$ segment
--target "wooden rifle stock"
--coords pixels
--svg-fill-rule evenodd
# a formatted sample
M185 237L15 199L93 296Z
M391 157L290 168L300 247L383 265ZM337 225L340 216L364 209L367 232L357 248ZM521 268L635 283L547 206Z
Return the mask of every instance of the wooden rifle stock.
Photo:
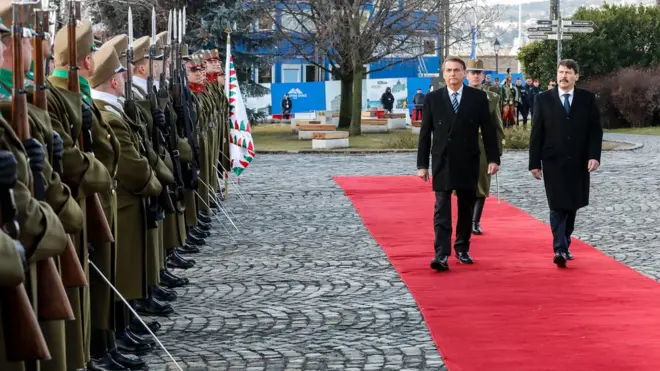
M35 20L36 35L33 40L33 54L35 91L33 97L33 104L37 107L47 111L47 98L46 94L47 88L45 84L44 58L42 45L47 27L49 23L49 18L48 11L36 11ZM60 271L62 280L64 287L69 288L82 287L87 286L87 280L85 274L70 237L68 235L64 252L60 256Z
M92 244L113 243L114 239L112 232L104 212L98 194L87 197L86 208L86 221L88 226L91 226L92 230L88 235L88 239ZM67 33L69 53L69 69L67 79L67 89L75 93L80 93L79 74L78 68L76 65L77 58L76 37L76 22L81 10L75 6L79 6L79 2L72 0L69 3L69 21L67 25ZM79 145L85 152L92 152L91 149L84 148L84 137L85 133L82 131L78 139Z
M8 362L16 362L30 360L50 360L51 356L25 288L24 283L12 287L0 288L0 306L2 313L2 326L5 342L5 353ZM14 240L18 239L20 229L16 221L16 207L11 189L0 189L0 211L0 224L10 237Z
M47 258L36 263L38 296L37 301L38 305L37 313L40 320L70 320L75 318L59 274L53 258ZM27 99L24 87L22 38L24 24L22 20L21 5L13 3L13 18L12 39L14 52L13 65L12 116L12 126L18 138L22 141L30 139L27 111ZM34 174L34 181L43 181L42 174ZM34 197L34 189L32 191Z
M17 287L0 289L0 300L2 311L2 323L4 334L7 361L12 362L17 362L31 360L50 360L51 356L46 342L36 317L33 311L24 285L21 283Z

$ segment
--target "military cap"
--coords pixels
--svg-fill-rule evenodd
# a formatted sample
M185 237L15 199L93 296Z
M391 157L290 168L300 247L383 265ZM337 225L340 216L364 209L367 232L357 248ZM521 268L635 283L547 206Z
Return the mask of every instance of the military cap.
M471 71L480 72L485 70L484 65L482 60L478 59L473 59L475 60L468 60L467 67L467 72Z
M189 69L192 71L198 71L203 69L203 62L202 58L198 55L195 55L191 56L190 61L189 60L190 65Z
M208 54L205 59L208 60L220 60L220 57L218 49L208 50Z
M125 52L128 47L128 36L125 34L121 34L115 36L111 39L105 42L102 46L112 45L120 59L120 62L125 66L127 65L126 60L126 56Z
M148 55L148 50L152 39L148 36L144 36L134 41L133 52L133 58L132 63L135 64L146 58Z
M88 20L83 20L76 25L76 45L77 59L87 56L92 52L98 50L94 42L94 37L92 31L92 23ZM63 66L69 64L68 31L68 27L62 27L56 34L54 44L54 58L56 66Z
M160 38L157 35L155 44L156 48L155 53L154 60L161 60L164 56L164 43L167 41Z
M110 80L118 73L126 71L126 68L121 63L115 49L112 45L106 43L94 55L95 70L89 80L91 88L94 88Z

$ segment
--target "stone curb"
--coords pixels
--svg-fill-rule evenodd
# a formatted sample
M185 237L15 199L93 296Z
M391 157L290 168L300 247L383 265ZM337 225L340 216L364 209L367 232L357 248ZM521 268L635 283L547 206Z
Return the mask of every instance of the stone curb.
M354 149L356 150L257 150L257 153L278 155L295 154L305 154L350 155L381 154L402 153L416 153L417 149L368 149L360 150ZM629 146L622 148L618 148L606 150L607 151L631 151L639 149L643 147L642 143L631 142L619 140L606 140L610 142L620 143ZM527 151L527 149L506 149L505 152L518 152Z
M631 151L639 149L643 147L645 145L642 143L632 142L628 141L618 140L608 140L606 141L617 143L621 143L629 146L627 147L611 149L607 151Z

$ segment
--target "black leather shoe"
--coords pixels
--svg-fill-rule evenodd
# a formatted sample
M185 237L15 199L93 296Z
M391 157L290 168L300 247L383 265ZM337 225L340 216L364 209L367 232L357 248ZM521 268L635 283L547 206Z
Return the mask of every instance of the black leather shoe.
M194 233L189 233L185 242L185 243L190 245L201 246L205 245L205 240L204 240L198 236L195 236Z
M196 235L200 236L202 238L207 238L211 236L210 232L200 229L202 228L194 227L192 229Z
M153 288L151 293L152 297L158 300L163 301L174 301L178 298L178 294L173 290L166 288L158 286L157 286Z
M155 345L155 341L152 339L148 337L143 337L137 334L130 331L130 329L126 331L125 330L125 335L129 337L136 342L140 344L145 344L149 345L153 347Z
M179 254L196 254L201 252L200 248L196 246L193 246L185 244L184 245L179 247L175 248Z
M201 221L197 221L199 222L196 225L196 227L203 231L210 231L212 224L210 223L205 223Z
M431 268L437 271L446 271L449 269L448 262L448 258L447 256L444 256L440 257L435 257L431 263Z
M573 260L573 256L570 251L571 250L567 250L566 252L567 260Z
M186 259L182 258L180 255L173 251L168 257L167 262L167 267L170 268L174 268L187 269L191 268L195 266L195 263Z
M116 362L110 357L108 353L105 353L101 358L97 359L90 360L87 365L86 370L89 371L128 371L129 369L120 364Z
M166 270L161 270L160 279L161 277L161 283L166 287L171 289L184 286L189 283L189 279L185 277L179 277Z
M109 352L109 356L117 363L126 367L131 370L146 370L146 363L140 358L134 355L128 354L124 354L120 353L117 349L115 349Z
M137 334L144 335L149 333L139 321L137 318L133 317L129 327L132 332ZM155 333L161 328L161 324L157 321L144 321L148 328L154 333Z
M173 249L172 248L171 255L176 255L180 259L183 261L193 263L191 264L196 265L196 261L195 260L190 258L186 258L182 255L181 254L182 249L178 247L177 247Z
M472 225L472 234L477 235L482 235L483 233L480 227L480 223L478 222L473 222Z
M211 201L209 206L214 209L217 210L219 210L219 205L214 201L216 200L213 200Z
M148 298L137 301L134 307L135 311L139 314L149 316L159 316L166 317L175 312L173 308L170 304L168 304L161 302L156 299L152 298Z
M473 260L471 256L470 256L468 252L457 252L456 254L456 258L463 264L473 264Z
M207 224L210 224L212 221L212 217L208 215L204 215L200 213L199 213L197 217L198 221L201 221Z
M167 288L174 289L172 288L182 287L186 285L186 282L182 279L180 278L176 279L161 272L160 280L161 285L165 286Z
M152 350L152 348L150 345L140 344L122 334L122 335L117 337L116 340L117 349L122 353L127 353L131 354L142 355Z
M566 268L566 262L568 258L565 252L561 251L557 251L554 256L553 261L559 268Z

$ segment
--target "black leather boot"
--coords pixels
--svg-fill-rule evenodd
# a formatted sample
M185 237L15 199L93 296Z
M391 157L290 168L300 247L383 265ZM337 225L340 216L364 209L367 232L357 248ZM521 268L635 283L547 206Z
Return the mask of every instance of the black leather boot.
M195 261L186 259L179 255L177 251L173 249L168 257L167 262L167 268L174 268L187 269L191 268L195 266Z
M163 301L174 301L178 298L178 294L173 290L164 287L158 286L154 286L156 287L153 287L151 292L151 296L158 300Z
M183 246L177 247L175 248L179 254L193 254L200 253L200 248L196 246L193 246L185 244Z
M197 219L207 224L210 224L212 221L212 217L208 215L203 215L205 214L198 213Z
M480 225L480 221L483 210L485 203L485 198L478 197L480 198L476 198L475 203L473 208L472 229L472 234L479 235L483 234Z

